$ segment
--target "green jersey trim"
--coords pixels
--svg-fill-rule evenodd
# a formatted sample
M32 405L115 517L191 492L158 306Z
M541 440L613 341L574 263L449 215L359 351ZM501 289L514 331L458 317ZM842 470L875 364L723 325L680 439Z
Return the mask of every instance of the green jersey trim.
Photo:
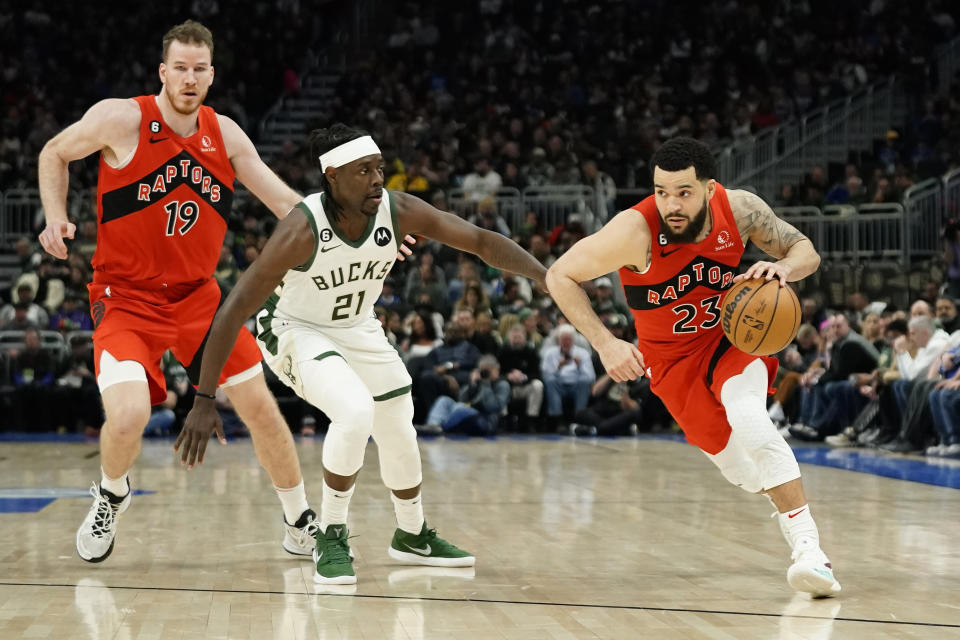
M334 234L347 245L353 248L360 248L371 234L375 226L377 215L368 216L367 225L365 230L358 239L354 241L343 235L337 225L335 220L331 218L327 212L326 199L326 193L321 193L321 202L330 227Z
M320 354L314 357L313 360L319 361L331 356L335 356L343 358L341 354L335 351L328 351Z
M408 393L412 388L412 384L402 387L371 398L375 401L383 401L391 399L402 395Z
M268 313L257 321L262 329L257 335L258 339L263 342L268 352L275 356L278 354L278 339L272 330L272 323L279 297L276 293L272 293L265 303L264 306Z
M403 238L400 232L395 203L395 199L392 193L384 189L384 193L388 194L389 200L390 213L398 251L402 244Z
M308 261L302 265L293 268L293 270L304 272L308 271L312 265L316 257L319 247L320 239L316 221L312 212L305 202L302 201L295 206L304 211L314 236L314 246L312 254Z

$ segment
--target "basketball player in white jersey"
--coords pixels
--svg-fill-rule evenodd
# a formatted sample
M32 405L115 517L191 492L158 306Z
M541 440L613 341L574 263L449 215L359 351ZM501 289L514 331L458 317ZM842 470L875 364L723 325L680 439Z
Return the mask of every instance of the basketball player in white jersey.
M324 584L354 584L356 580L347 539L347 509L370 435L377 444L383 482L391 489L398 525L388 552L393 559L408 563L450 567L474 565L475 557L438 537L425 523L420 495L421 463L413 422L412 381L396 351L391 347L372 309L397 254L399 240L409 234L422 235L474 254L495 267L526 276L544 286L545 268L506 236L481 229L452 214L440 211L411 195L383 190L383 157L372 138L361 131L339 124L310 134L311 151L321 164L324 190L306 197L278 226L259 257L237 283L214 320L202 362L199 387L200 394L213 394L223 364L243 322L257 311L258 342L270 368L301 397L323 411L332 420L323 446L324 490L316 541L314 581ZM178 441L185 463L202 460L211 432L222 430L212 399L198 395Z

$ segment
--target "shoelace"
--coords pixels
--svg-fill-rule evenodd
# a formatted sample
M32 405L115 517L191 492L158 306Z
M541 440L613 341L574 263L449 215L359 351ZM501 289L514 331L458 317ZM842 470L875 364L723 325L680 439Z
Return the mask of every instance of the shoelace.
M308 522L303 528L294 528L296 532L293 534L297 544L303 545L308 537L312 539L316 539L316 535L319 530L319 522L315 519Z
M351 561L349 555L349 546L347 542L347 538L338 538L333 540L327 539L326 544L326 548L324 552L324 559L328 562L334 564L348 563Z
M106 536L111 532L119 505L113 505L99 490L96 484L91 487L90 492L96 502L96 513L92 527L92 534L96 537L101 538Z

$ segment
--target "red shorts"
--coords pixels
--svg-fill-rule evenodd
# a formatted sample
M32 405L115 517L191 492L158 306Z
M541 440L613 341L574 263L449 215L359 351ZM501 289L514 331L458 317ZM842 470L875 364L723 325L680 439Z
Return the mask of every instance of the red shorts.
M722 332L718 332L718 337L706 347L678 360L657 362L654 358L650 367L651 390L659 396L684 433L688 442L713 456L724 449L731 433L725 410L720 401L720 395L723 384L730 378L743 372L747 365L758 359L763 361L768 371L768 393L773 393L772 385L779 363L774 357L750 355L731 345Z
M123 285L95 283L88 285L95 328L93 336L96 373L100 375L100 360L104 349L119 361L132 360L141 364L146 372L152 405L166 401L166 384L161 362L164 353L169 349L188 371L193 385L198 383L200 358L193 362L207 335L221 297L219 286L213 278L186 292L171 290L147 290ZM263 359L253 336L244 328L240 333L219 378L220 385L228 378L251 368Z

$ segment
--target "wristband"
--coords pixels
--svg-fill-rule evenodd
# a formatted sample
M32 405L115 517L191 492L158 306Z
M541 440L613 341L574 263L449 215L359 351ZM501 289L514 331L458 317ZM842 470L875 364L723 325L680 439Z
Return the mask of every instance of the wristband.
M196 390L195 395L200 397L215 400L216 398L215 394L202 393L202 392L197 391Z

